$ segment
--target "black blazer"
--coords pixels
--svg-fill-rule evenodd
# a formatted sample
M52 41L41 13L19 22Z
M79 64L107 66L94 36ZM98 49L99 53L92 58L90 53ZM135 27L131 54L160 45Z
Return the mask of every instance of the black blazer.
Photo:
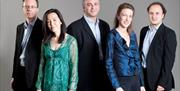
M43 36L42 27L42 21L39 19L37 19L32 30L32 32L29 39L26 49L25 56L26 56L25 59L25 66L26 64L25 73L27 85L28 87L32 87L32 85L35 85L36 80L39 66L40 60L41 43L42 41ZM24 23L21 24L17 26L16 39L15 50L14 57L13 72L12 76L14 79L15 82L18 74L19 69L20 65L20 60L19 58L22 52L21 43L23 38L24 30Z
M77 91L103 91L103 89L105 89L104 91L112 91L105 87L112 88L109 80L107 76L107 73L105 69L105 64L104 60L99 60L99 52L98 45L94 36L88 24L85 20L83 16L82 18L72 23L68 26L68 31L66 32L73 36L77 39L78 46L79 60L78 69L79 79ZM99 25L101 37L102 47L103 54L105 57L105 45L107 33L108 33L110 29L108 24L105 22L101 20L100 19Z
M174 83L174 79L172 74L172 70L175 59L176 48L177 44L176 36L175 32L171 29L167 27L163 24L161 24L154 37L149 48L149 50L147 56L147 74L144 74L148 76L146 77L145 77L149 85L149 87L151 90L155 90L157 87L157 85L161 85L162 86L168 91L175 87ZM149 30L148 26L147 26L143 28L142 29L140 33L140 51L142 51L143 43L143 41L148 30Z

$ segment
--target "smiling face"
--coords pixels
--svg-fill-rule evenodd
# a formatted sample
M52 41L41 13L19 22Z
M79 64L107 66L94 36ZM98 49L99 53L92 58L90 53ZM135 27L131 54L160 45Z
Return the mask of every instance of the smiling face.
M160 5L154 4L156 5L153 5L150 7L148 12L150 23L155 26L160 25L158 24L162 23L163 17L164 19L164 14L162 9Z
M84 0L83 5L84 12L86 16L94 18L97 17L98 14L100 10L100 4L99 0Z
M62 22L60 20L57 14L55 13L51 13L47 15L47 23L49 30L50 30L55 33L57 34L58 33L59 35L60 31Z
M118 14L117 19L118 17L119 25L123 28L128 28L132 22L133 16L133 11L131 9L126 8L122 9L122 11Z
M35 19L37 17L38 9L37 3L36 0L24 0L23 5L23 11L26 18L31 21Z

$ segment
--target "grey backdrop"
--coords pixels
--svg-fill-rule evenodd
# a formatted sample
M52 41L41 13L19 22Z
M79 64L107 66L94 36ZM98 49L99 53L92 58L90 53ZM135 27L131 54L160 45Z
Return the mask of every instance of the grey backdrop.
M10 86L10 81L12 70L13 58L15 42L16 28L17 24L18 24L24 21L24 18L22 10L22 0L0 0L0 52L0 91L11 91ZM99 16L101 18L105 20L110 24L111 28L113 28L113 22L116 10L119 4L124 2L128 2L134 5L134 6L136 10L134 21L134 28L137 35L139 38L139 32L142 27L148 24L148 19L146 9L146 7L152 2L156 0L100 0L101 2L101 10ZM179 31L180 29L179 24L180 26L180 1L178 0L157 0L155 1L160 1L164 4L167 9L167 14L164 23L173 29L174 29L177 35L178 45L176 55L176 60L173 69L173 73L175 78L176 88L174 91L180 91L180 61L179 63L180 56L178 56L180 51L179 47L180 39ZM39 17L42 18L42 16L47 9L52 8L56 8L60 10L63 15L64 18L67 25L68 25L73 21L80 18L83 14L82 9L82 5L81 0L39 0L40 4L39 13Z

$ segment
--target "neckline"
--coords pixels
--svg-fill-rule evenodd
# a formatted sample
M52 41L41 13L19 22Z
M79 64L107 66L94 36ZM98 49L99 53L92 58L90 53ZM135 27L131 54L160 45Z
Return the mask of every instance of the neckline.
M129 49L131 45L131 34L129 34L129 40L130 38L129 42L130 40L129 45L129 47L126 43L127 41L120 35L120 31L119 33L118 31L115 27L115 30L117 34L125 43L122 45L124 45Z

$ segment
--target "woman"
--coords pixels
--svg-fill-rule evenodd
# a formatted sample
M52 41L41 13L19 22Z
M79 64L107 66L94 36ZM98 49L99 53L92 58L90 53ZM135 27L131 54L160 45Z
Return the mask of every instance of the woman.
M46 11L43 17L43 28L45 32L45 34L42 46L41 63L39 69L38 78L36 83L37 91L75 91L76 89L77 84L78 80L78 68L77 70L78 62L78 54L77 43L74 37L71 36L66 33L65 34L66 28L66 26L62 16L60 12L56 9L51 9Z
M139 55L137 42L135 33L132 29L132 21L134 14L134 8L131 4L127 3L122 3L118 8L115 19L115 28L111 30L109 34L108 35L107 39L106 58L106 66L108 74L109 77L113 86L116 90L117 91L145 91L144 86L144 84L142 70L140 62L140 57Z

